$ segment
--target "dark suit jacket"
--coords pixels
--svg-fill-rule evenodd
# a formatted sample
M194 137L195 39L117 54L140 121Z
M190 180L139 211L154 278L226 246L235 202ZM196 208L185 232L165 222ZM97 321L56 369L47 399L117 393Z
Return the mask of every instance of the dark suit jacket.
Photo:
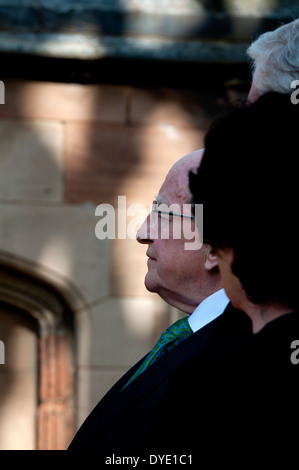
M198 465L207 457L211 468L214 461L218 462L241 457L238 468L247 467L251 458L255 464L265 461L268 466L271 459L277 466L278 458L283 458L283 467L287 467L287 459L298 450L299 398L299 312L293 312L282 316L268 323L258 333L226 342L212 349L208 347L200 353L196 353L177 369L175 374L170 380L162 400L156 408L150 425L142 437L140 447L149 442L151 452L164 454L189 453L198 458Z
M148 432L154 425L153 418L160 408L170 383L175 378L177 373L192 356L197 355L204 351L212 351L224 342L251 333L251 322L245 314L236 310L229 304L224 313L206 326L186 339L182 343L160 358L122 391L123 387L142 362L144 357L120 379L97 405L81 426L67 450L94 450L106 452L111 451L117 452L127 451L131 449L148 450Z

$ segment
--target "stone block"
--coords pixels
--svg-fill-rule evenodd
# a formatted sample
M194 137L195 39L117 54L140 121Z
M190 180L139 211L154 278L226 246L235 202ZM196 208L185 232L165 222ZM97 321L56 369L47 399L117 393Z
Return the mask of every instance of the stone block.
M5 345L5 364L0 364L0 397L1 409L0 432L0 450L34 450L35 446L36 425L35 425L37 393L38 381L36 365L38 361L37 354L37 338L34 323L30 317L29 319L12 308L2 305L0 309L0 337L3 341Z
M13 117L19 117L33 119L50 119L64 121L97 121L123 123L126 119L127 102L129 93L129 87L105 84L87 85L72 83L63 83L26 81L10 80L8 79L4 81L5 85L5 105L0 106L0 116Z
M10 377L4 374L0 376L0 384L1 390L4 396L1 396L1 405L0 442L0 451L5 450L35 450L35 445L36 431L35 427L36 409L36 396L37 378L34 372L21 373Z
M145 296L152 295L146 289L144 285L144 279L147 272L147 258L145 254L147 246L141 245L135 240L128 239L124 240L119 240L117 239L112 241L111 246L111 293L115 296Z
M65 202L78 203L91 200L97 205L104 203L117 204L119 195L125 195L128 204L137 203L149 205L158 191L167 173L176 160L188 153L202 146L203 133L195 128L183 129L170 125L163 125L146 127L92 125L71 123L66 126L65 194Z
M135 88L132 94L130 113L130 119L132 123L137 124L150 125L157 124L174 126L186 128L199 127L202 131L206 131L211 119L209 112L215 98L211 93L209 93L210 103L207 103L207 98L206 93L184 90L179 90L168 88L156 88L152 89L144 88Z
M93 348L90 364L95 367L114 367L129 368L150 350L164 329L168 316L168 305L160 299L153 295L152 299L138 297L132 298L112 298L92 308L92 322L93 326L91 343Z
M29 319L16 311L12 308L1 306L0 309L0 339L4 342L5 348L5 364L0 366L0 373L11 374L6 376L11 378L13 374L22 373L33 372L36 361L37 342L36 335L37 326L34 323L30 317Z
M95 235L95 227L96 223L94 205L69 206L9 205L2 204L0 212L0 245L2 250L36 263L58 275L64 277L78 289L87 304L97 301L107 296L109 292L110 254L110 240L98 240Z
M0 200L13 201L28 201L61 202L63 195L63 127L60 123L54 122L38 122L36 121L26 122L2 120L0 123Z

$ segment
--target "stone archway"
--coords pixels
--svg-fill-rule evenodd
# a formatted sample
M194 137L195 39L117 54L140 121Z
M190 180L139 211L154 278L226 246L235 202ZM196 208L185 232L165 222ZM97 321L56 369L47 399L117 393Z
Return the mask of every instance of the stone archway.
M77 307L78 303L82 304L82 300L74 287L64 279L58 277L49 271L25 260L0 252L0 302L16 309L21 312L34 318L38 324L37 339L38 348L36 364L38 381L37 392L36 429L36 450L55 450L66 449L74 434L75 428L75 411L74 355L73 314L72 307Z

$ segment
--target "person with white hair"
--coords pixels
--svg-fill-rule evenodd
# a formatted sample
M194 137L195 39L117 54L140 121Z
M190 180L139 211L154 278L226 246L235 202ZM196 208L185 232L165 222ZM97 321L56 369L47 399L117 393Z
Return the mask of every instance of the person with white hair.
M248 101L252 103L260 96L268 92L272 91L281 93L290 94L294 91L292 83L299 79L299 19L296 19L283 25L272 31L266 32L260 35L247 49L247 53L251 61L252 77L252 82L248 97Z

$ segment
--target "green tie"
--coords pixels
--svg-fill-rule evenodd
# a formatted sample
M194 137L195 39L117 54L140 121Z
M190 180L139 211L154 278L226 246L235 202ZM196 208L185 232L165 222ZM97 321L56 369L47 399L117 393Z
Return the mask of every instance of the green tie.
M159 357L169 351L175 346L185 339L193 333L189 325L188 316L187 316L177 321L172 325L163 333L158 341L152 350L147 356L141 365L123 388L124 388L130 383L148 367L152 365Z

